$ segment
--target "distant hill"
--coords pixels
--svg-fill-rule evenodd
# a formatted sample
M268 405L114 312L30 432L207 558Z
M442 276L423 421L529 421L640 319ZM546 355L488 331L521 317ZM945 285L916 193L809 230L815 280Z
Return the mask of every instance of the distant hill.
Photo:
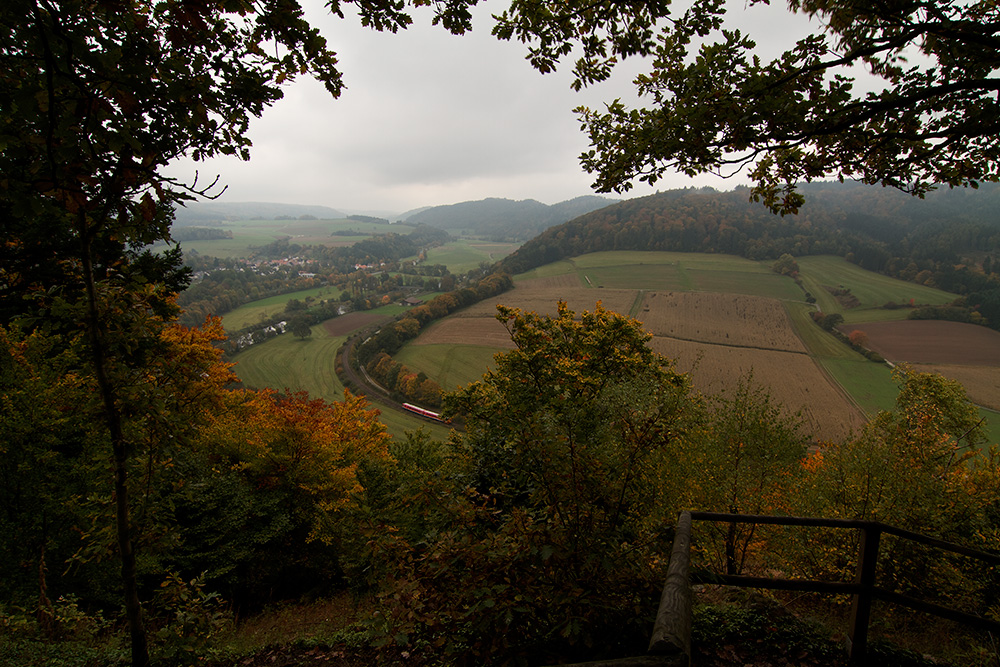
M340 219L348 217L341 211L325 206L257 202L229 202L200 201L190 202L185 206L177 208L175 226L198 226L218 224L228 221L261 219L268 220L283 218L297 219L303 216L312 216L318 219Z
M941 189L930 193L922 200L893 189L856 184L824 182L800 186L807 202L798 215L776 216L760 204L751 202L748 187L722 192L709 188L687 188L629 200L591 212L546 230L503 260L503 269L514 274L557 260L590 252L610 250L655 250L729 253L757 260L775 258L786 252L793 255L830 254L845 256L870 271L901 270L887 266L891 258L910 257L923 269L922 261L957 264L968 257L981 262L985 255L996 254L1000 243L1000 185L985 182L979 189Z
M499 241L522 241L532 238L552 226L561 224L579 216L608 206L619 201L595 196L583 196L553 205L547 205L532 199L518 201L496 198L433 207L413 213L405 221L412 224L420 223L446 230L465 230L476 235Z

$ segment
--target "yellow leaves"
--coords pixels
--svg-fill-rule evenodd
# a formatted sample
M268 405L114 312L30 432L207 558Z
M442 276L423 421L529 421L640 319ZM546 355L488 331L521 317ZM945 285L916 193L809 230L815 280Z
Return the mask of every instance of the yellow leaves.
M225 340L226 336L219 318L209 317L201 328L190 328L175 324L165 327L159 335L166 348L164 354L150 371L152 378L171 383L175 398L189 402L216 403L224 387L239 380L231 370L233 364L222 361L222 351L212 344L217 341Z
M213 415L212 424L205 434L205 446L231 460L258 488L286 495L287 505L309 524L310 540L328 541L332 536L332 516L344 508L355 495L365 491L358 478L358 466L363 462L389 462L388 443L389 437L374 410L368 410L365 399L346 393L344 402L331 403L318 399L310 399L304 392L283 394L268 390L255 391L239 390L225 394L222 409Z

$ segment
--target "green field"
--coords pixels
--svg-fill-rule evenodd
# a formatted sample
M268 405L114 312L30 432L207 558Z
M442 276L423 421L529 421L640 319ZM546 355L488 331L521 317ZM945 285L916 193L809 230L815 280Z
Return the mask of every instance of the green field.
M471 345L410 345L404 346L394 358L398 361L418 372L422 371L441 386L443 390L450 391L480 379L488 367L493 366L493 357L498 352L495 348Z
M336 375L334 368L336 353L346 338L328 336L321 325L312 327L312 338L300 339L288 334L282 335L253 346L235 357L234 371L247 388L271 388L279 390L306 391L312 396L330 401L343 400L344 388ZM424 427L435 440L446 440L450 431L447 427L401 412L385 410L380 418L394 438L403 439L406 432Z
M874 416L879 410L886 411L894 409L898 388L891 376L892 372L887 365L873 363L865 360L853 361L838 359L822 359L819 364L842 386L870 417ZM1000 412L979 408L979 414L985 419L987 435L987 444L1000 444Z
M461 239L427 250L426 263L432 265L445 265L452 274L461 274L476 268L482 263L493 264L514 251L520 244L507 244Z
M777 275L771 271L768 262L757 262L734 256L699 253L691 253L624 251L610 251L594 253L552 263L515 276L515 282L576 273L582 286L667 291L710 291L765 296L786 300L802 300L803 293L790 278Z
M248 257L255 248L264 246L282 238L288 238L290 243L317 245L348 245L369 237L374 234L383 234L391 232L407 234L414 228L406 224L390 225L368 223L345 219L335 220L251 220L229 221L222 224L220 229L232 232L234 238L198 241L185 241L180 245L185 252L195 251L203 255L224 258ZM333 231L355 230L361 234L355 236L332 236Z
M864 359L859 354L857 359L819 359L820 364L844 389L864 411L870 417L880 410L888 410L893 409L898 389L891 377L891 370L887 365L874 363Z
M1000 444L1000 412L980 408L979 413L985 420L987 427L987 446L991 444Z
M236 331L259 322L262 317L272 317L283 312L289 300L293 299L304 300L307 296L318 300L338 298L340 292L329 286L322 287L307 289L258 300L239 307L222 316L223 325L227 331Z
M785 307L796 333L813 356L821 358L840 359L851 361L865 360L861 355L818 326L811 316L815 309L812 305L800 302L786 302Z
M569 260L562 260L519 274L513 277L515 283L526 281L538 278L543 278L563 275L577 272L576 266Z
M909 311L905 309L889 310L881 309L884 304L891 301L900 304L909 304L911 300L916 304L930 304L939 305L953 301L958 296L938 289L903 281L867 271L839 257L829 256L811 256L796 259L800 268L800 277L806 290L815 296L819 307L826 313L842 313L846 323L897 320L905 319ZM842 308L824 287L846 287L860 302L860 306L850 309Z
M343 387L333 370L336 351L344 341L343 337L332 338L326 335L322 326L314 326L312 337L305 339L296 338L288 333L253 346L237 355L234 360L236 364L234 369L246 387L303 390L308 391L310 395L332 400L343 400Z
M768 264L733 256L696 253L610 251L590 254L537 269L524 276L543 277L575 272L583 285L616 289L636 289L666 291L704 291L766 296L785 300L802 298L802 292L791 279L772 273Z

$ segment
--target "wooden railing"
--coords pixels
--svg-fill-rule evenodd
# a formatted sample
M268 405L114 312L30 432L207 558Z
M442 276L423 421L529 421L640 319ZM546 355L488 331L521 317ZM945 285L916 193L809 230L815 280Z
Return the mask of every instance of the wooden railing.
M977 559L994 566L1000 565L1000 555L979 551L877 522L831 519L728 514L705 512L683 512L679 518L666 579L648 652L652 655L680 655L685 665L691 656L691 583L712 583L736 586L836 594L849 594L853 596L849 635L851 664L863 664L868 648L868 631L873 600L882 600L958 622L974 628L1000 633L1000 624L992 620L920 600L875 586L880 541L883 534L890 534L925 545ZM690 561L691 526L694 520L730 523L771 524L790 526L844 528L861 531L856 575L853 582L837 582L715 574L692 581Z

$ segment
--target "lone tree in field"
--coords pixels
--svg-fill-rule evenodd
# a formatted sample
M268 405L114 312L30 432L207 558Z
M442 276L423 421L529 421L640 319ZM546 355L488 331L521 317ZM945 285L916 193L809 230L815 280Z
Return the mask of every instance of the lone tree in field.
M646 108L630 109L617 100L603 110L579 109L593 148L581 156L584 167L598 176L594 187L601 191L628 191L634 178L652 184L669 172L731 174L747 169L756 183L753 196L777 212L793 212L803 203L794 183L827 176L895 187L919 197L937 184L975 187L979 181L996 181L1000 175L1000 8L995 1L907 0L885 4L844 0L788 0L789 11L811 17L817 27L779 57L767 63L754 54L756 44L747 34L722 27L727 5L719 0L695 0L689 9L655 26L650 15L666 10L666 3L645 3L625 21L608 25L609 34L627 25L633 40L612 41L606 53L586 52L576 64L577 86L609 77L615 58L640 53L654 55L651 72L634 80ZM550 68L575 42L574 22L584 23L590 15L575 16L576 3L518 3L537 7L535 11L502 16L498 33L532 43L532 62L542 70ZM870 93L856 85L857 71L864 70L876 84ZM561 19L537 35L531 33L540 21L557 16Z
M298 313L288 320L288 327L291 333L297 338L304 339L311 336L311 319L306 313Z

